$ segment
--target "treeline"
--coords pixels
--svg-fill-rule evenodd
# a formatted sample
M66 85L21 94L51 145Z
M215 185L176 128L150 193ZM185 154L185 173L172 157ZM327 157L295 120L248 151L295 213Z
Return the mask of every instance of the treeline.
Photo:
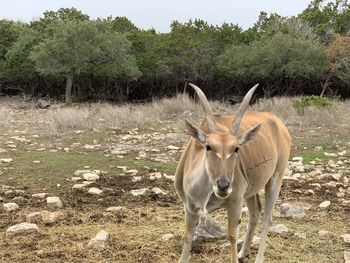
M47 96L65 99L68 105L73 101L97 100L133 101L173 95L187 90L187 82L197 83L210 97L220 99L242 94L255 83L261 83L260 96L293 95L340 95L344 97L350 97L350 4L345 0L330 2L322 0L313 0L303 12L294 17L283 17L277 14L261 13L258 20L251 28L244 30L237 25L226 23L219 26L210 25L202 20L191 20L185 23L172 22L170 33L158 33L154 30L141 30L125 17L109 17L102 19L93 20L87 15L73 8L45 12L42 18L26 23L4 20L0 20L0 95L14 95L25 94L35 96Z

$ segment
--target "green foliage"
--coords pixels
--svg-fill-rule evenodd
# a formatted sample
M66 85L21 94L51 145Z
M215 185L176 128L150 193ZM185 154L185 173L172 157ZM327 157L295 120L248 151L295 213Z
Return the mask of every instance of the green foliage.
M72 74L76 76L82 73L87 73L96 70L105 74L116 75L120 74L131 75L139 74L134 64L135 60L129 54L131 43L121 34L116 32L112 32L101 23L88 21L68 21L66 22L59 22L54 24L51 29L55 33L38 44L31 53L30 57L35 63L35 67L40 73L48 75L59 75L64 76L68 74Z
M330 106L332 102L330 98L317 96L311 95L313 96L306 96L299 98L294 101L294 106L297 110L298 112L303 114L305 110L305 108L309 107L309 106L324 107L326 108Z
M239 45L228 48L223 54L218 57L217 67L219 74L238 78L245 79L248 83L263 79L271 83L281 78L288 78L292 79L301 78L316 78L325 73L328 69L328 63L327 58L322 47L315 45L312 41L296 39L288 35L277 34L272 37L266 37L254 42L249 45Z

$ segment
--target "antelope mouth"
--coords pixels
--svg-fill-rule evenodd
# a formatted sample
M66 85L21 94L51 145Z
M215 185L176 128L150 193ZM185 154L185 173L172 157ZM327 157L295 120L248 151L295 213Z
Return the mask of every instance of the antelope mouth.
M214 189L214 193L217 198L221 199L225 199L231 194L232 190L232 188L231 188L229 189L227 190L229 191L224 191L224 192L216 190L217 189Z

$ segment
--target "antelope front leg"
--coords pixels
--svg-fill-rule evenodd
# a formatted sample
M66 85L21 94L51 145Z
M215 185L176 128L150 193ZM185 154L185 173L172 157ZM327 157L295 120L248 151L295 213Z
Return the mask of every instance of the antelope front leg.
M228 209L227 207L228 225L228 238L231 244L231 254L232 252L231 259L231 263L238 263L237 250L237 243L239 231L239 226L241 218L242 206L242 200L238 200L233 203Z
M183 240L183 246L181 256L178 262L179 263L187 263L189 258L192 242L197 224L198 224L199 217L200 216L191 214L185 207L185 221L186 225L185 228L185 232Z

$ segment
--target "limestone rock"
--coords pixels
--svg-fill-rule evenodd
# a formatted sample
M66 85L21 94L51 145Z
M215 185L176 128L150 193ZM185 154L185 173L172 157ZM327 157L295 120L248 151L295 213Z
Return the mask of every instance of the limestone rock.
M97 233L95 237L90 240L88 244L88 248L94 249L97 250L102 250L105 248L107 240L108 240L109 233L107 231L101 230L101 231Z
M327 200L328 201L323 201L323 202L319 204L319 208L324 209L328 208L330 206L331 202Z
M288 232L288 228L283 224L280 224L273 226L269 228L269 231L272 232L280 234L284 232Z
M38 232L39 230L36 224L35 224L24 222L17 224L10 227L6 230L6 236L10 236L21 235L29 234Z
M279 209L279 211L282 217L301 218L305 217L305 212L304 208L287 203L282 203Z
M48 208L51 210L56 210L62 208L63 206L62 202L59 197L47 197L46 199Z
M203 224L203 222L202 222L197 226L194 239L197 240L219 239L225 238L226 237L226 233L214 219L208 217Z
M19 205L16 203L10 202L12 203L4 203L3 206L5 211L9 212L14 211L18 209L19 209Z

